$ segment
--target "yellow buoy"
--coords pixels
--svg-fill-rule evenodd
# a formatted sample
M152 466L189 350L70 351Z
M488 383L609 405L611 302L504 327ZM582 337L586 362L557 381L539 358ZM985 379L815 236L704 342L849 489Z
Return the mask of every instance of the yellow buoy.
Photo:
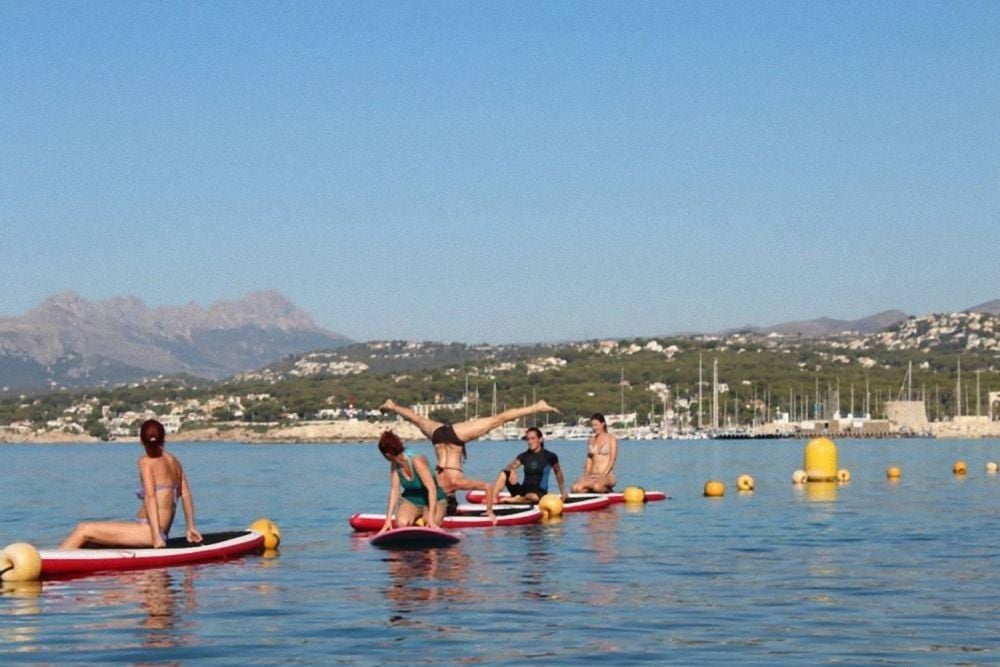
M837 480L838 462L837 447L833 441L824 437L811 439L806 445L804 451L804 468L809 482L824 481L833 481Z
M843 483L847 483L850 481L851 477L850 471L846 469L840 469L837 474L837 478L838 482Z
M895 466L892 466L887 469L886 474L887 478L893 480L899 479L901 476L901 471L899 467Z
M0 579L12 582L34 581L40 578L42 565L41 557L35 547L26 543L14 543L4 548L0 553Z
M737 482L737 487L740 492L749 492L754 490L755 486L755 480L750 474L743 474L738 477Z
M725 486L721 481L715 480L710 480L705 483L703 495L706 497L710 497L714 498L723 496L725 491Z
M543 518L553 518L561 516L563 511L563 503L562 499L559 495L550 493L543 496L538 503L538 508L543 514Z
M625 488L622 495L623 497L623 501L627 504L641 504L645 502L645 491L642 487L634 486L630 486Z
M808 479L805 470L795 470L792 475L792 480L793 484L800 485L805 483Z
M998 466L997 462L993 461L986 462L986 472L989 474L997 474L998 470Z
M262 534L265 538L264 545L265 549L275 549L279 546L281 539L280 529L270 520L266 518L259 518L250 525L249 529Z
M952 472L956 475L965 475L967 472L967 467L964 461L958 460L953 465Z

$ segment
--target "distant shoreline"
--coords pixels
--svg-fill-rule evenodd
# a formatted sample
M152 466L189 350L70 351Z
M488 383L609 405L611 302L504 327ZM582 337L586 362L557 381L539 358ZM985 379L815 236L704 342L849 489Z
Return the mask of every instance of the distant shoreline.
M354 442L376 442L385 430L392 430L406 442L427 439L417 428L406 422L382 422L338 421L334 422L274 427L263 431L245 427L220 428L216 427L201 428L169 434L166 440L180 442L234 442L288 444L307 443ZM83 444L103 442L90 435L48 431L25 433L0 429L0 444L46 443L51 444L78 443ZM133 444L139 441L136 436L107 441Z

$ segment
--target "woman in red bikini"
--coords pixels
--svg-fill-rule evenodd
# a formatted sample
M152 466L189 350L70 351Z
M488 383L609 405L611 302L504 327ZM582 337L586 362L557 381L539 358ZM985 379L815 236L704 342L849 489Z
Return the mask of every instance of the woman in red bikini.
M99 546L164 547L173 521L178 498L182 501L185 516L187 541L193 543L202 542L202 537L195 526L194 504L187 477L179 460L174 455L164 452L165 430L161 423L155 420L147 420L140 426L140 439L145 448L145 453L138 461L140 485L137 495L142 502L135 521L105 521L80 523L62 543L59 549L75 549L87 545Z

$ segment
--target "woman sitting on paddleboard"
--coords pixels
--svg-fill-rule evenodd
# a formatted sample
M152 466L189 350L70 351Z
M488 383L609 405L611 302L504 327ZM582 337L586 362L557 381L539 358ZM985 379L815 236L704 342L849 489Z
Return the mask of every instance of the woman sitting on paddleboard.
M392 519L395 514L397 527L412 526L421 516L428 527L439 527L446 510L446 496L429 466L426 457L407 453L401 439L391 431L385 431L379 440L378 447L384 458L390 462L390 490L386 513L386 519L379 533L385 532L393 528Z
M145 448L145 453L138 461L140 485L137 495L142 502L135 521L108 521L80 523L60 546L61 549L75 549L87 545L99 546L164 547L175 515L177 500L181 499L185 517L187 541L193 543L202 542L202 537L195 526L194 503L188 480L180 462L175 456L164 451L165 431L161 423L156 420L147 420L140 426L140 439Z
M408 408L399 405L388 399L379 409L384 412L394 412L417 427L434 444L437 461L436 470L440 482L448 496L449 505L456 504L454 494L456 490L482 490L486 496L487 516L495 520L492 510L493 501L492 487L486 482L465 477L462 465L466 456L466 443L480 437L510 421L539 412L560 412L543 400L529 406L507 410L491 417L486 417L450 424L439 422L420 415Z
M612 492L617 480L614 471L618 446L617 439L608 432L605 417L600 413L595 413L591 418L591 424L594 434L589 440L587 457L585 463L584 474L572 485L572 491L578 493L594 492L599 493L607 493Z

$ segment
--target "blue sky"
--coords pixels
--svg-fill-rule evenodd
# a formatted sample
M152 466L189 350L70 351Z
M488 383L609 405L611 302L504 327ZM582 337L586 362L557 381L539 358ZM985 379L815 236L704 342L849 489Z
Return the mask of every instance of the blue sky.
M260 289L280 290L324 326L357 339L395 338L503 342L649 335L819 317L855 318L893 307L917 314L962 308L1000 296L1000 4L993 2L355 3L7 2L0 7L0 315L20 315L51 294L71 289L92 300L134 293L152 306L229 299Z

